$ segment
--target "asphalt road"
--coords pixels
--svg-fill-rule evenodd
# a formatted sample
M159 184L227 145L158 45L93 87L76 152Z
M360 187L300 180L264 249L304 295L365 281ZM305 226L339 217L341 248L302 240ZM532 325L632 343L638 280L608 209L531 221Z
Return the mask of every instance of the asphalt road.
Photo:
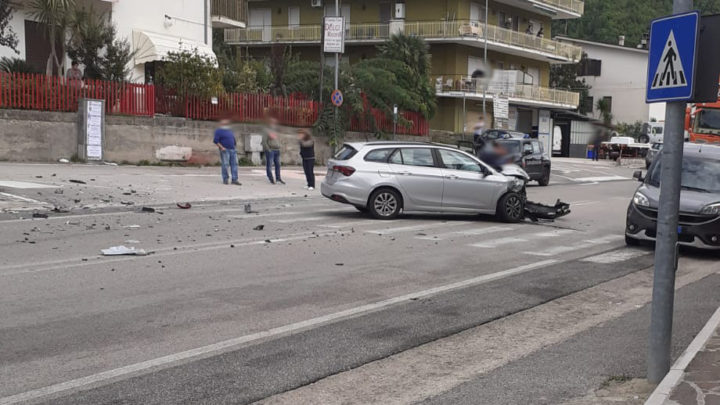
M547 371L544 389L528 385L524 392L553 400L526 403L556 403L591 390L613 367L599 367L604 359L585 336L599 324L556 326L563 339L540 329L530 343L507 348L507 362L479 370L449 356L444 364L468 371L462 379L447 378L418 397L374 397L359 393L354 398L322 397L313 387L324 387L326 395L367 367L385 364L400 377L403 365L394 362L394 356L412 353L471 331L483 332L504 320L519 331L524 323L509 321L530 311L557 316L553 304L572 296L581 303L599 301L576 296L620 280L632 288L614 288L628 295L615 298L635 305L599 309L587 306L588 316L604 316L607 336L622 336L623 345L606 345L618 369L641 373L640 357L623 355L629 346L643 343L647 291L634 289L638 282L628 278L643 273L653 263L650 249L626 250L622 236L625 208L637 184L629 180L631 170L570 161L556 163L551 187L530 187L529 198L553 203L558 197L572 204L573 214L550 224L500 224L491 218L413 215L389 222L371 220L352 209L300 191L252 201L252 213L245 213L245 200L207 201L188 210L173 208L171 192L162 200L152 200L157 212L143 213L136 207L148 203L140 198L135 206L111 205L53 213L46 219L25 219L31 211L7 212L2 216L0 242L0 404L35 402L76 404L279 403L408 403L425 400L437 403L516 403L499 393L479 402L472 400L488 378L506 376L510 367L541 357L550 350L582 350L597 354L542 362L545 366L584 367L589 378L574 380L573 389L557 389L567 383ZM682 262L688 269L688 283L680 286L679 297L697 297L705 306L679 305L683 321L676 345L683 346L702 325L707 309L719 305L716 259L691 252ZM136 257L102 257L98 251L116 245L136 246L152 254ZM30 181L37 170L58 173L57 188L76 172L48 165L13 180ZM7 199L42 199L55 192L12 188ZM111 185L112 178L104 168L90 175ZM546 342L532 351L533 358L516 357L539 341ZM134 187L143 187L142 173L137 173ZM160 177L168 169L146 169ZM192 178L204 182L205 171Z

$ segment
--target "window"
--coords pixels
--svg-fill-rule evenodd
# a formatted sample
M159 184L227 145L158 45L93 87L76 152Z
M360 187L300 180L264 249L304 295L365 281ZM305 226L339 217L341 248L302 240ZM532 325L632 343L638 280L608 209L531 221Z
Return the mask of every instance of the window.
M342 161L351 159L357 152L354 148L348 145L343 145L343 147L334 155L333 159Z
M524 143L523 146L523 154L532 153L533 153L533 147L531 143Z
M364 159L365 161L374 162L386 163L389 157L395 149L379 149L368 152Z
M300 24L300 7L294 6L290 6L292 7L288 7L288 27L291 29L295 29L299 28Z
M601 76L602 65L602 61L597 59L583 59L577 66L578 70L577 71L577 76Z
M534 154L540 154L543 152L542 145L539 141L533 141L532 144L532 149Z
M477 172L482 172L480 164L470 157L464 154L457 152L442 149L438 149L443 165L441 166L447 169Z
M416 166L431 167L435 167L431 149L427 148L406 148L399 150L392 155L390 159L390 163Z
M605 104L607 112L612 113L613 109L612 106L612 97L610 96L605 96L607 97L603 97L603 103Z
M586 113L587 114L592 114L594 110L594 97L590 96L588 96L584 98L581 108L582 106L582 112Z

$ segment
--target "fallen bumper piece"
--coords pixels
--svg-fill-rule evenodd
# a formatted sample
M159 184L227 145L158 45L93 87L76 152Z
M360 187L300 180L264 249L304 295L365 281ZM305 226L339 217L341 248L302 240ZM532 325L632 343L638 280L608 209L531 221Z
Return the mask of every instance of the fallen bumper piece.
M562 202L558 199L555 205L547 205L529 201L526 201L525 206L525 217L536 223L541 220L546 220L551 221L569 214L571 212L569 204Z

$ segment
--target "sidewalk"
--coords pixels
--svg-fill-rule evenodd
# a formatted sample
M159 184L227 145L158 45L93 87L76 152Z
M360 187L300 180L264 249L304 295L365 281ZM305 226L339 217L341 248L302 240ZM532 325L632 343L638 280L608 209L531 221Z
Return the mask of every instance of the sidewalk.
M125 209L147 205L164 205L187 201L192 203L235 200L249 200L319 196L319 189L311 192L304 189L306 179L300 167L283 167L282 172L286 185L271 185L267 179L264 167L242 167L239 171L239 180L243 186L223 185L219 167L114 166L86 164L34 164L0 163L0 212L18 212L57 208L72 211L92 209ZM317 189L325 173L326 168L317 165L315 169Z
M645 405L720 405L720 307L681 357L677 361L666 376L647 401Z

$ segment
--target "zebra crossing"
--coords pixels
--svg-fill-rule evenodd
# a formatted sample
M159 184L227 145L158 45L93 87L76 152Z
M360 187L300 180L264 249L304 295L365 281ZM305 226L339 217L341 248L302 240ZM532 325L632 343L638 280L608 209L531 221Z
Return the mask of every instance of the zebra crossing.
M469 249L511 251L516 254L539 257L554 257L569 254L589 254L622 246L623 236L621 232L605 235L579 230L558 227L557 223L540 225L528 223L504 224L494 222L490 219L476 219L472 217L446 216L427 216L417 215L404 217L391 221L376 220L353 210L343 210L312 209L300 211L293 210L253 215L242 215L243 218L262 218L272 223L285 226L294 226L321 231L331 229L341 231L350 229L360 234L411 240L421 243L435 242L435 244L451 243L455 245L461 244ZM637 253L617 256L621 259L636 257ZM237 218L239 215L227 215Z

